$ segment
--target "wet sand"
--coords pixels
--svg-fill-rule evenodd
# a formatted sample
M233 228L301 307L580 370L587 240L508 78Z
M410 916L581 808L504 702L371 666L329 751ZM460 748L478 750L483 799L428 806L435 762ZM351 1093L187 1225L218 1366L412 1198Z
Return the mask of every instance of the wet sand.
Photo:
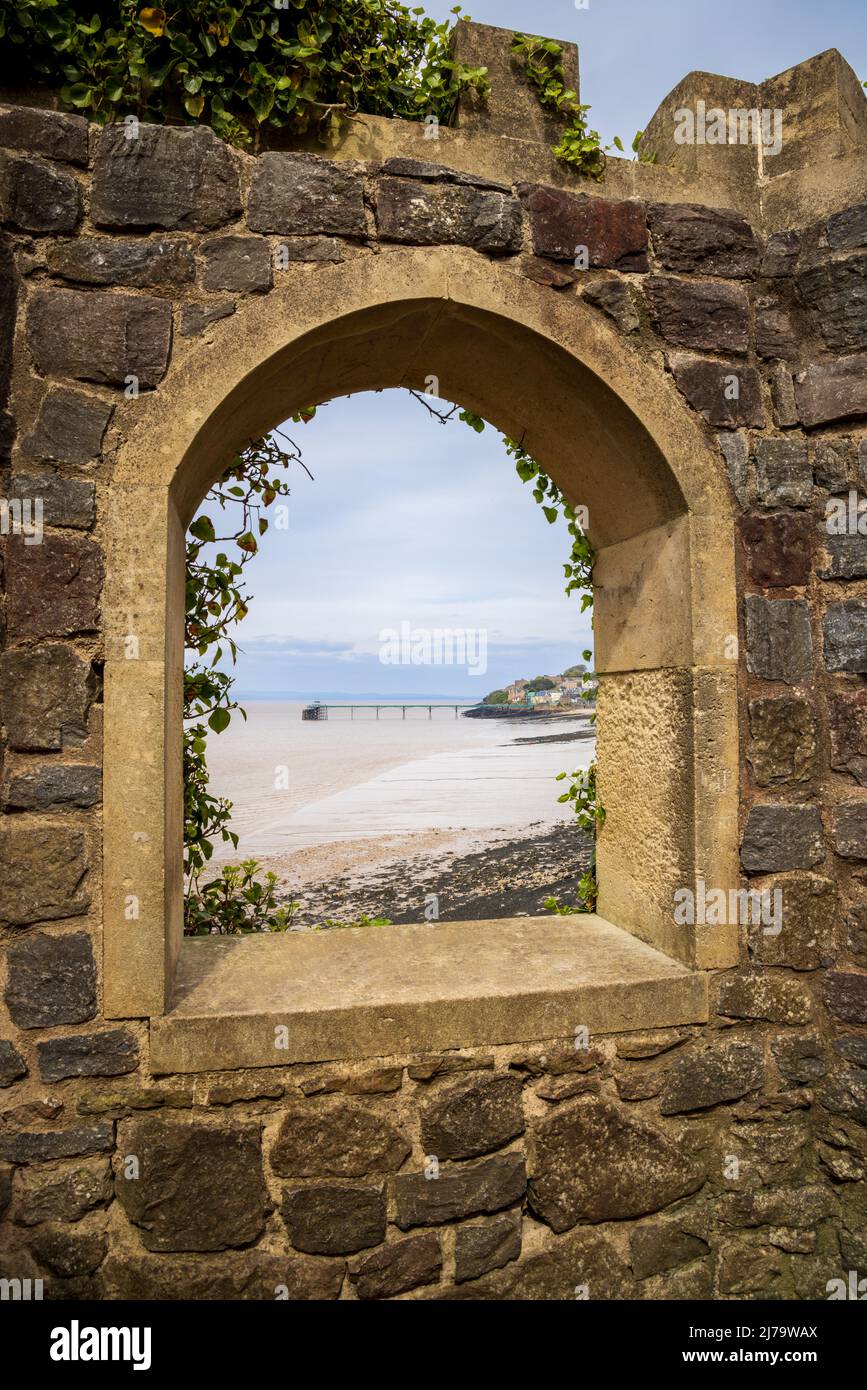
M214 865L250 856L277 874L281 901L300 901L299 925L366 914L410 922L424 917L425 898L436 893L442 920L542 912L542 900L551 894L572 902L576 880L589 861L590 847L577 831L571 807L558 804L557 772L589 764L595 749L592 727L583 718L536 721L402 720L389 714L380 720L302 722L299 705L250 701L248 723L238 721L208 745L212 791L233 801L232 827L241 836L237 852L215 854Z

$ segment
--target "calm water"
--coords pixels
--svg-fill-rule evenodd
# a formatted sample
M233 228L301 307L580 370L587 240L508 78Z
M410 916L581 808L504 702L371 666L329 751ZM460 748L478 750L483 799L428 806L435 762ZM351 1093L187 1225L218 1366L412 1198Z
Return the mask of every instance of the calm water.
M562 787L552 780L559 771L589 764L595 741L515 746L516 737L564 732L565 722L475 720L458 717L450 710L408 712L404 722L398 704L375 719L372 709L350 721L346 714L315 722L301 721L302 703L247 701L248 721L235 717L227 731L209 740L211 791L234 801L232 828L240 835L239 853L264 857L337 841L434 830L486 830L539 823L552 824L574 814L556 801Z

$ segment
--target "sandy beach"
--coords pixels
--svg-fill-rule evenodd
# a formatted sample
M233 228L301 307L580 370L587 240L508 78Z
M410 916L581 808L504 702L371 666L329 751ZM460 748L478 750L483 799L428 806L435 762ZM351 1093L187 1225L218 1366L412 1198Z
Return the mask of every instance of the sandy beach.
M281 901L300 901L299 926L331 918L346 920L363 912L400 921L421 920L426 906L443 920L540 912L549 893L572 902L575 882L589 860L590 847L576 829L572 809L558 803L557 772L590 764L596 743L586 718L508 721L455 718L451 711L411 712L402 720L398 706L375 717L371 711L314 722L301 721L301 704L276 701L248 701L246 722L236 716L228 731L208 742L212 791L233 801L232 828L240 835L237 853L218 852L214 865L252 856L278 875Z

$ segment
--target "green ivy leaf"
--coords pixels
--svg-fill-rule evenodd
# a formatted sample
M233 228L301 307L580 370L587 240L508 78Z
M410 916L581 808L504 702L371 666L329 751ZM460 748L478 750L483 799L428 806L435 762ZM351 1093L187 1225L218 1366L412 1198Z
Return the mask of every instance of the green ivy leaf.
M189 533L196 539L203 542L214 542L216 539L216 533L211 519L206 515L201 515L195 519L189 528Z
M257 121L261 124L270 114L275 102L275 92L271 90L266 90L255 88L248 95L248 102L256 117Z

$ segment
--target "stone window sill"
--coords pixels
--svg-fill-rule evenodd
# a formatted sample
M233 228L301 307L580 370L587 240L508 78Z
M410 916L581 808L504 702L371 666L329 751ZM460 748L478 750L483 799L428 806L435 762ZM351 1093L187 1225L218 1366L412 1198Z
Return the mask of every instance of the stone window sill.
M187 939L182 943L172 1006L166 1015L151 1020L151 1069L156 1073L183 1073L350 1059L541 1040L572 1035L582 1025L594 1035L707 1021L707 979L597 916L583 915L412 925L235 938Z

